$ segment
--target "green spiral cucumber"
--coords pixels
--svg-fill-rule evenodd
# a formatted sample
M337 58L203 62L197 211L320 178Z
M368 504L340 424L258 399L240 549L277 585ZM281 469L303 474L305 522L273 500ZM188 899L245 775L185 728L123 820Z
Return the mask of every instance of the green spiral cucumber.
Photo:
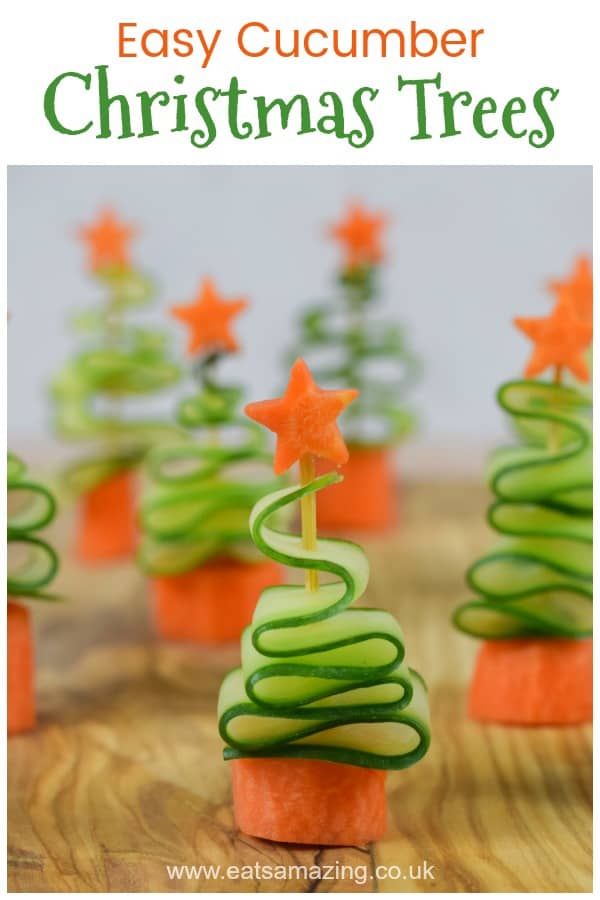
M258 757L310 758L380 769L401 769L414 763L426 753L430 740L427 690L421 677L406 665L403 633L395 619L385 611L350 606L364 593L370 571L363 549L350 542L320 538L314 551L303 548L301 538L272 527L273 516L305 495L320 490L340 479L332 472L301 487L288 487L263 497L253 509L250 520L251 537L260 551L275 561L298 568L316 570L332 578L313 592L298 584L266 588L259 601L251 624L242 637L242 665L224 679L219 698L219 731L226 745L225 758Z
M395 323L366 319L366 309L376 296L376 266L363 265L350 270L341 276L342 296L333 302L314 305L305 312L300 321L300 339L292 354L288 354L286 361L291 362L298 356L306 358L318 378L333 388L351 385L360 391L359 398L344 413L342 421L345 436L348 442L361 445L383 445L397 443L415 428L415 416L403 404L404 397L416 379L420 369L419 361L409 348L403 329ZM374 367L386 369L378 375Z
M178 408L177 422L188 434L187 438L155 448L148 455L145 467L147 482L141 504L140 519L142 534L139 555L140 565L151 575L175 575L192 569L220 553L251 559L256 553L248 539L248 515L258 499L282 483L271 474L265 438L261 428L236 412L241 394L239 389L217 385L210 374L214 360L205 360L196 368L202 389L196 394L183 400ZM195 440L189 432L200 431Z
M484 638L499 638L531 635L571 637L589 636L592 630L592 424L589 397L573 387L554 383L523 380L506 383L498 391L499 404L513 419L523 442L522 446L499 449L491 460L490 482L497 499L489 509L489 524L502 535L502 543L469 568L466 579L478 598L459 606L453 621L465 633Z
M8 556L7 577L7 593L9 598L22 597L41 600L56 600L57 598L44 590L54 577L58 568L58 557L53 548L38 536L38 532L53 520L56 510L54 498L46 487L28 477L25 465L15 456L9 452L7 459L7 498L8 502L7 523Z
M145 276L130 268L114 267L96 272L109 291L108 301L99 309L89 311L77 317L74 323L77 330L91 339L91 343L66 364L52 383L55 430L66 440L80 442L91 447L89 455L69 466L65 472L65 479L70 489L76 493L87 491L121 470L137 465L151 445L176 433L174 427L149 419L127 421L118 406L127 398L147 395L174 384L180 377L179 368L166 356L166 340L163 333L130 325L122 321L122 315L128 308L141 306L148 302L152 294L152 285Z

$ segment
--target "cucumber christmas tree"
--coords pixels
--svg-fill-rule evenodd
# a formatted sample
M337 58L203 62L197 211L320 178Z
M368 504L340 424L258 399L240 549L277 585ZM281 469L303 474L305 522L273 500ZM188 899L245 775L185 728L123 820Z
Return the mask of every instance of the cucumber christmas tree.
M491 526L503 537L499 545L471 566L466 579L477 597L461 606L454 615L455 625L468 634L485 639L478 657L469 700L470 715L478 720L523 724L565 724L589 721L592 710L592 515L592 426L590 397L579 388L563 383L565 372L583 383L590 377L584 354L592 339L592 324L579 318L572 293L565 284L554 309L548 318L516 318L516 326L534 342L535 348L525 370L526 379L502 384L497 395L501 407L513 420L522 445L499 449L491 459L489 479L496 498L487 515ZM549 368L553 374L549 381L535 379Z
M414 417L404 404L404 398L418 371L417 360L409 348L402 328L398 323L375 319L371 315L379 294L379 277L383 258L382 233L386 223L383 216L370 213L359 205L353 205L343 220L330 229L330 233L341 246L343 255L338 276L339 293L332 301L308 308L301 321L300 351L311 361L318 377L335 387L354 386L360 390L359 399L344 413L341 426L351 451L349 461L344 470L344 481L319 497L321 525L326 528L355 528L367 530L381 530L393 525L397 516L397 499L393 448L408 435L414 426ZM374 374L374 366L380 367L381 375Z
M58 558L52 547L37 533L51 522L55 515L55 500L47 488L28 476L25 465L15 456L9 452L7 462L7 530L8 552L7 581L8 610L7 627L7 722L9 735L29 730L35 726L35 695L34 690L35 660L29 608L20 601L26 600L54 601L57 597L46 592L46 588L55 576L58 566Z
M119 221L112 212L106 211L91 225L80 230L80 236L88 247L90 272L107 294L98 307L78 315L72 322L78 333L84 337L85 344L63 369L53 383L56 430L61 437L85 445L86 455L69 466L65 473L67 485L80 499L80 516L77 544L78 554L87 562L132 554L136 541L134 482L133 473L151 445L174 431L156 419L131 419L120 406L125 399L150 395L175 383L179 377L179 368L168 358L165 336L162 332L127 323L126 314L146 306L155 294L151 279L130 261L130 245L135 233L133 228Z
M361 844L382 837L386 829L385 771L410 766L424 756L429 744L427 690L421 677L406 665L403 633L389 612L351 605L365 592L369 575L368 559L358 545L345 541L317 537L316 499L342 479L336 472L316 477L316 460L325 459L337 466L347 463L348 452L335 420L358 395L355 389L321 391L302 359L292 366L289 384L283 398L249 404L246 414L278 435L273 468L278 475L299 461L301 483L264 496L251 511L250 532L256 547L274 562L305 570L305 585L281 585L264 591L242 639L242 664L224 679L219 698L219 730L226 745L225 758L231 761L235 817L239 828L247 834L283 842L338 845ZM300 503L302 535L287 534L273 524L273 518L284 508Z
M140 548L140 564L153 578L156 628L163 637L217 643L236 639L249 623L261 589L282 579L280 567L259 557L248 537L248 515L255 502L277 484L270 473L263 431L240 414L241 387L220 385L215 374L222 356L238 351L238 344L231 328L235 319L247 306L245 299L224 300L210 279L205 279L193 303L172 308L173 315L189 329L188 350L193 359L191 373L197 391L183 400L177 411L177 422L188 436L185 440L155 448L149 455L146 468L148 480L141 507L142 542Z

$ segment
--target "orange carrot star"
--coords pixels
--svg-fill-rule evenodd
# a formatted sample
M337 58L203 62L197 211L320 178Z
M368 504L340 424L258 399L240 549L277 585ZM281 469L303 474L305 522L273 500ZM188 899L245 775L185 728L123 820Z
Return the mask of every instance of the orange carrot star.
M347 462L349 454L336 420L339 415L357 396L359 392L353 389L341 390L323 390L315 382L306 363L299 358L291 368L289 383L282 398L251 403L246 406L245 411L248 416L266 427L277 435L277 442L274 463L275 474L281 474L308 453L330 461L337 465Z
M192 304L171 307L171 314L189 327L188 352L192 354L200 350L226 351L233 352L239 349L238 343L231 330L231 324L234 318L247 308L248 303L245 299L225 300L218 292L211 278L204 278Z
M378 214L371 214L359 204L353 204L344 219L330 228L330 234L341 243L345 253L346 266L351 269L364 264L370 265L380 262L384 256L381 241L381 232L386 223L385 217Z
M589 381L589 372L583 353L592 340L592 324L581 321L577 316L567 296L563 294L550 316L541 318L518 318L514 320L515 325L536 344L525 370L526 377L533 377L551 366L556 366L559 371L563 367L568 368L579 380Z
M550 287L560 298L563 293L567 293L578 318L587 323L593 323L593 284L591 263L587 256L580 256L576 261L572 276L565 281L554 281L550 283Z
M92 271L97 271L106 267L113 266L125 268L129 266L129 245L136 232L135 228L126 224L118 219L112 210L108 209L101 212L93 224L81 227L78 231L78 236L87 243L89 254L89 266Z

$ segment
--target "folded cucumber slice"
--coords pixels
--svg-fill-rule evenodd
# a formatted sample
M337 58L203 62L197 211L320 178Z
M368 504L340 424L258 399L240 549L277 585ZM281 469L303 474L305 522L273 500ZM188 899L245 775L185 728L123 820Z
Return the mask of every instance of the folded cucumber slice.
M138 558L142 568L151 575L174 575L189 571L214 556L222 554L244 559L257 557L249 539L248 520L251 508L265 494L283 483L272 475L262 430L254 423L235 414L229 405L229 395L219 404L216 384L212 383L197 396L183 400L184 418L189 424L193 412L194 427L210 431L200 435L197 442L191 434L185 441L170 442L154 448L148 453L144 467L146 478L140 509L141 540ZM214 417L218 417L219 443L211 442L210 429L217 425ZM228 441L230 431L235 432L235 442Z
M559 384L530 381L515 381L503 385L498 392L499 405L514 419L517 432L524 442L522 446L499 449L492 458L489 472L492 489L498 498L488 511L489 524L504 537L499 545L472 565L467 574L467 582L478 597L459 607L454 616L454 624L467 634L487 638L527 635L588 636L592 629L592 426L589 397L574 388Z
M152 283L146 275L128 266L108 266L94 272L108 290L108 296L99 308L79 315L72 321L76 329L94 342L69 360L53 381L51 391L54 407L54 423L56 431L62 438L86 445L85 457L69 466L65 472L66 485L74 494L84 493L126 468L137 466L149 448L164 439L172 440L183 432L180 428L149 419L129 420L119 413L118 405L124 398L148 395L174 384L180 379L180 368L168 358L166 337L163 332L128 324L123 319L123 313L148 303L153 293Z
M37 536L37 532L51 522L55 515L56 509L54 498L45 486L28 478L24 464L15 456L9 453L7 463L7 537L8 541L7 592L9 597L23 596L34 599L51 600L57 599L43 590L54 577L58 568L58 556L48 543Z
M300 356L308 362L318 381L328 384L332 388L352 386L360 391L359 396L343 414L344 433L348 443L374 446L398 443L414 430L416 418L413 411L405 406L405 397L421 373L421 362L410 347L404 329L395 322L372 319L364 314L377 297L379 265L364 263L342 273L339 280L341 291L332 301L311 305L299 320L299 341L287 357L290 363Z
M305 549L299 537L275 528L273 517L308 493L319 491L340 479L332 472L302 487L289 487L264 496L251 511L250 528L254 544L267 556L286 565L317 570L330 578L314 592L297 585L274 586L263 591L251 624L242 637L242 665L226 677L219 696L219 730L226 744L226 759L247 756L310 758L383 769L401 769L414 763L426 753L430 739L427 689L419 675L406 666L404 640L401 628L391 614L381 610L351 606L366 590L369 572L367 557L359 546L347 541L320 538L314 551Z

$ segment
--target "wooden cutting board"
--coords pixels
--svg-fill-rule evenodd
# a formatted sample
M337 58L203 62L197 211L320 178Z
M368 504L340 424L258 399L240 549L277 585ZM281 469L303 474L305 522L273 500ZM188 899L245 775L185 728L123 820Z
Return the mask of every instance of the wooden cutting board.
M217 651L195 647L162 645L152 638L147 584L131 564L84 570L65 554L58 587L69 600L58 608L35 607L38 661L39 728L33 734L9 739L9 889L13 891L244 891L287 892L322 891L458 892L475 891L591 891L591 728L523 729L479 726L464 719L465 693L477 644L449 627L449 613L465 596L464 569L491 541L484 523L486 493L472 484L423 484L406 488L400 530L385 539L363 541L373 565L367 601L395 612L405 629L409 663L422 672L430 686L433 738L429 755L413 769L388 775L391 825L387 839L369 848L320 849L271 844L239 834L233 824L228 772L216 728L215 702L222 675L238 661L236 646ZM220 865L211 878L194 873L171 880L166 866ZM73 523L67 515L57 525L54 538L64 548ZM244 879L234 877L228 866L238 866Z

